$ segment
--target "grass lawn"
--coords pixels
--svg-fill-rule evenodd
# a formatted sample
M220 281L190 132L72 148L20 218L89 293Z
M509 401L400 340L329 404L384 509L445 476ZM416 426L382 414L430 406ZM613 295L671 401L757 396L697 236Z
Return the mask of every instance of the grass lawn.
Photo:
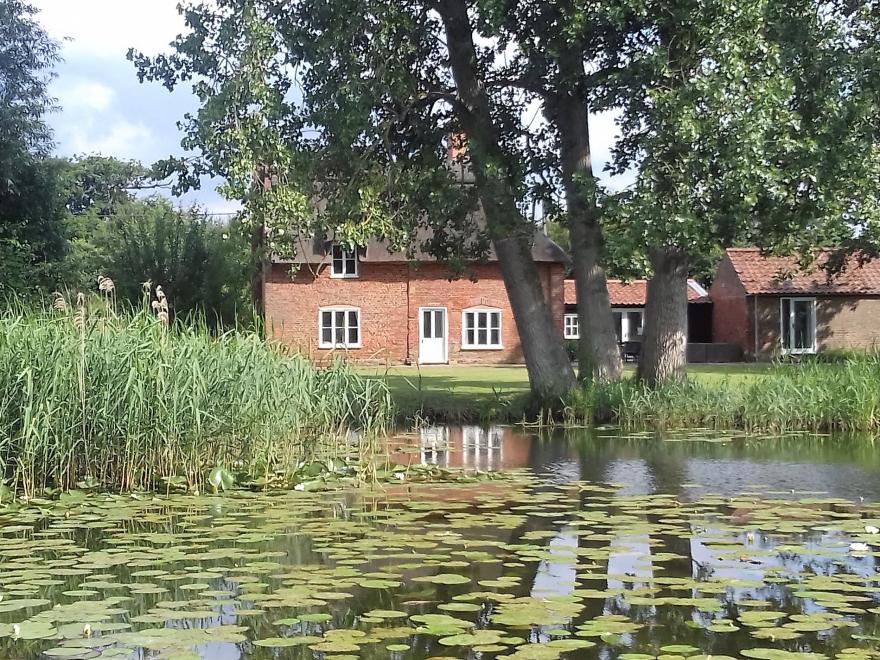
M393 366L364 368L360 370L364 374L385 380L398 407L406 415L420 410L430 411L443 411L447 417L471 416L475 413L488 412L500 402L518 398L528 393L528 376L524 366ZM743 381L759 377L769 369L769 364L738 363L711 365L691 365L688 372L696 379L712 383L727 380L732 382ZM628 364L627 370L634 374L634 366Z

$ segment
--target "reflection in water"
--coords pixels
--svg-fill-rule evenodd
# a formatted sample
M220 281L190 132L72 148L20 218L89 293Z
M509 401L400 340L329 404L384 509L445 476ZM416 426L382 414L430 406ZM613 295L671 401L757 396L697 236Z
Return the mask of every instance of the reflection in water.
M542 598L570 595L576 587L578 538L571 528L563 528L554 536L550 540L547 548L550 556L539 563L531 588L531 596Z
M510 429L498 426L486 428L475 426L452 427L440 426L430 426L419 429L419 455L421 465L435 465L448 468L464 468L485 471L496 471L509 468L505 456L505 446L516 443L502 442ZM405 455L399 454L394 458L403 463L410 463Z
M441 427L433 426L420 429L420 441L421 465L437 465L449 467L449 437L450 429L447 427Z
M731 495L749 491L778 494L826 493L850 499L880 499L880 452L876 451L873 439L792 434L778 437L769 437L703 432L671 433L665 436L580 429L550 433L533 433L510 427L432 427L421 428L418 438L419 445L394 454L394 460L406 464L415 461L425 464L485 470L530 468L550 483L567 483L581 479L591 481L608 481L622 485L624 494L674 493L690 499L708 491Z
M609 462L602 478L606 481L622 485L621 495L647 494L654 491L654 478L650 467L643 459L616 459Z
M590 658L640 660L653 657L742 656L757 660L880 660L872 651L880 641L879 506L870 502L876 496L878 460L866 443L808 436L765 439L688 434L667 440L645 434L587 433L537 435L500 427L428 428L394 439L395 460L474 470L532 468L530 473L506 479L321 492L238 493L213 496L133 497L95 494L31 508L0 510L0 658L112 658L289 659L304 660L356 657L372 660ZM821 489L831 494L819 496L791 493Z

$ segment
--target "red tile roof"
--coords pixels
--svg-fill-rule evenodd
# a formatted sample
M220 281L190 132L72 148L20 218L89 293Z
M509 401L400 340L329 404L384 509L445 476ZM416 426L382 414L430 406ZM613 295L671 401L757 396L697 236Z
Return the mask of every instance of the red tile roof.
M820 253L806 271L800 270L795 257L764 255L756 248L732 248L727 250L727 255L748 295L767 294L880 295L880 260L867 261L862 267L855 258L850 258L844 271L829 281L827 274L821 268L827 258L828 252Z
M627 281L608 279L608 288L612 307L623 306L645 306L647 295L647 280L642 279ZM707 292L695 280L688 280L688 303L694 303L710 302ZM576 305L576 290L574 280L565 280L565 305Z

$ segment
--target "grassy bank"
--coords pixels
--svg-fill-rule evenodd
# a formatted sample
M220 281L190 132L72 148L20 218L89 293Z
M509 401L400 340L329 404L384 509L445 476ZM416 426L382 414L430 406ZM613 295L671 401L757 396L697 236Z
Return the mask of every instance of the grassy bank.
M880 356L852 354L829 363L810 360L797 364L691 365L688 382L648 390L631 379L632 369L628 369L628 379L620 383L584 388L566 402L564 421L572 424L613 423L629 428L669 429L705 427L722 429L731 428L766 431L880 431ZM527 407L528 381L524 367L441 367L433 368L397 367L382 372L373 369L369 374L387 383L400 414L409 419L422 417L443 421L523 421Z
M777 364L770 367L763 377L748 381L727 379L709 381L692 378L688 382L649 389L631 380L609 385L588 387L574 395L568 403L565 415L572 421L596 420L609 421L628 428L666 429L703 427L721 429L739 428L752 431L871 432L880 431L880 356L863 355L849 358L836 363L805 362L798 364Z
M362 368L360 372L387 384L397 408L399 416L407 420L422 418L453 422L464 421L521 421L526 413L529 389L528 375L524 366L457 366L417 367L393 366L386 368ZM692 365L690 372L692 378L699 383L710 385L728 382L732 385L746 385L759 379L771 369L767 364L726 364L722 365ZM630 364L626 370L630 377L634 372L634 367Z
M66 489L91 485L124 490L162 487L162 478L177 484L204 485L205 473L215 466L236 467L252 478L274 479L277 474L295 470L299 461L352 451L346 438L347 429L376 430L390 418L390 401L385 384L358 375L342 364L319 372L304 359L272 349L257 334L233 332L214 337L202 326L167 328L150 310L131 315L91 313L83 306L67 311L14 311L0 317L0 476L17 489L31 495L46 487Z

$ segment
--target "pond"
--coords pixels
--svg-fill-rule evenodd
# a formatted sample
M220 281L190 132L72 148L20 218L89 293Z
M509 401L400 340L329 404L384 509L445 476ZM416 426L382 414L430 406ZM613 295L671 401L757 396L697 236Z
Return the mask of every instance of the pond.
M452 469L504 470L507 477L446 484L414 484L402 483L370 491L239 493L215 496L73 496L0 515L0 658L164 658L169 659L354 658L592 658L629 660L742 657L771 660L880 658L880 505L880 460L870 439L797 436L766 438L703 432L664 435L577 431L543 434L498 427L435 428L397 434L388 449L400 463L426 463Z

